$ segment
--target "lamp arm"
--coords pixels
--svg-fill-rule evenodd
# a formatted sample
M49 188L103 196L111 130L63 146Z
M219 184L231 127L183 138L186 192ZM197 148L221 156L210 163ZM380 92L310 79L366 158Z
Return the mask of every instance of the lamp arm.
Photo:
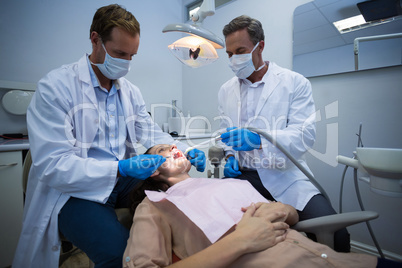
M191 18L194 23L202 23L204 19L208 16L211 16L215 14L215 0L204 0L199 9Z

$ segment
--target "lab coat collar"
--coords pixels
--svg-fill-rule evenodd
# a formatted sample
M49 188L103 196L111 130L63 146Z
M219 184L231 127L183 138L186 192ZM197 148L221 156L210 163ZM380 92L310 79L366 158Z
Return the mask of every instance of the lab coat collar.
M82 90L85 95L89 100L92 104L97 105L96 96L94 93L94 87L91 80L88 62L88 54L85 54L78 62L78 70L79 68L78 75L79 79L83 82Z
M87 84L91 84L91 80L89 71L88 60L88 54L86 54L78 60L78 76L81 81Z
M88 60L88 54L85 54L78 62L78 78L82 83L81 89L83 92L82 101L81 105L86 108L82 110L82 125L85 126L96 124L96 127L92 128L82 128L82 136L81 140L85 141L86 143L91 144L95 137L98 129L99 120L97 120L99 116L98 111L98 107L96 97L92 83L87 58ZM82 153L85 157L90 147L86 146L82 148ZM96 118L94 122L92 121Z
M86 54L86 61L90 77L90 83L91 81L93 88L98 87L103 91L107 92L107 90L100 85L99 80L94 71L91 65L91 61L89 59L90 54ZM120 88L120 83L118 79L114 80L112 80L112 82L116 90L119 90Z

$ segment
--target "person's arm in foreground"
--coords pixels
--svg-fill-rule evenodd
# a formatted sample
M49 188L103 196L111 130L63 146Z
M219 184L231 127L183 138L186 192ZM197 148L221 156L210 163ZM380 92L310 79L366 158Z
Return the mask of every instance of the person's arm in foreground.
M207 248L187 258L168 266L172 268L189 267L195 268L202 267L215 267L213 268L225 267L234 262L239 257L245 254L264 250L271 247L284 240L286 236L286 231L289 227L285 222L276 222L286 216L286 212L280 211L275 211L262 217L254 217L257 207L252 204L245 212L241 220L237 225L235 231L226 236Z
M255 205L256 207L256 211L254 215L254 216L259 217L270 217L270 215L276 211L281 212L285 212L285 216L281 219L277 219L277 221L283 221L290 225L291 226L295 224L299 221L299 217L297 212L295 208L289 205L281 203L282 202L276 202L264 203L260 202Z

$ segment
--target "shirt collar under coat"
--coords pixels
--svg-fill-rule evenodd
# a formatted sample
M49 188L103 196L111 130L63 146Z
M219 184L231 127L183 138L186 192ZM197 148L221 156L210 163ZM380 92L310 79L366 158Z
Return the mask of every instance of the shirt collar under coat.
M263 108L265 103L276 88L280 81L278 74L280 70L275 63L266 61L267 66L268 64L268 69L261 81L262 82L264 83L263 89L256 109L255 116L258 116ZM237 83L238 81L235 91L236 96L240 103L241 100L240 95L240 91L241 83L243 83L242 79L238 78Z

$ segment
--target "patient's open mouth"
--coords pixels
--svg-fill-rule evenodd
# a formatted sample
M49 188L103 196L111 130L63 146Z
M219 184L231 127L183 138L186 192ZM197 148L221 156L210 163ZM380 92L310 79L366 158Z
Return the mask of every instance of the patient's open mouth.
M176 159L184 157L184 155L181 151L177 149L173 149L171 152L171 155L173 159Z

